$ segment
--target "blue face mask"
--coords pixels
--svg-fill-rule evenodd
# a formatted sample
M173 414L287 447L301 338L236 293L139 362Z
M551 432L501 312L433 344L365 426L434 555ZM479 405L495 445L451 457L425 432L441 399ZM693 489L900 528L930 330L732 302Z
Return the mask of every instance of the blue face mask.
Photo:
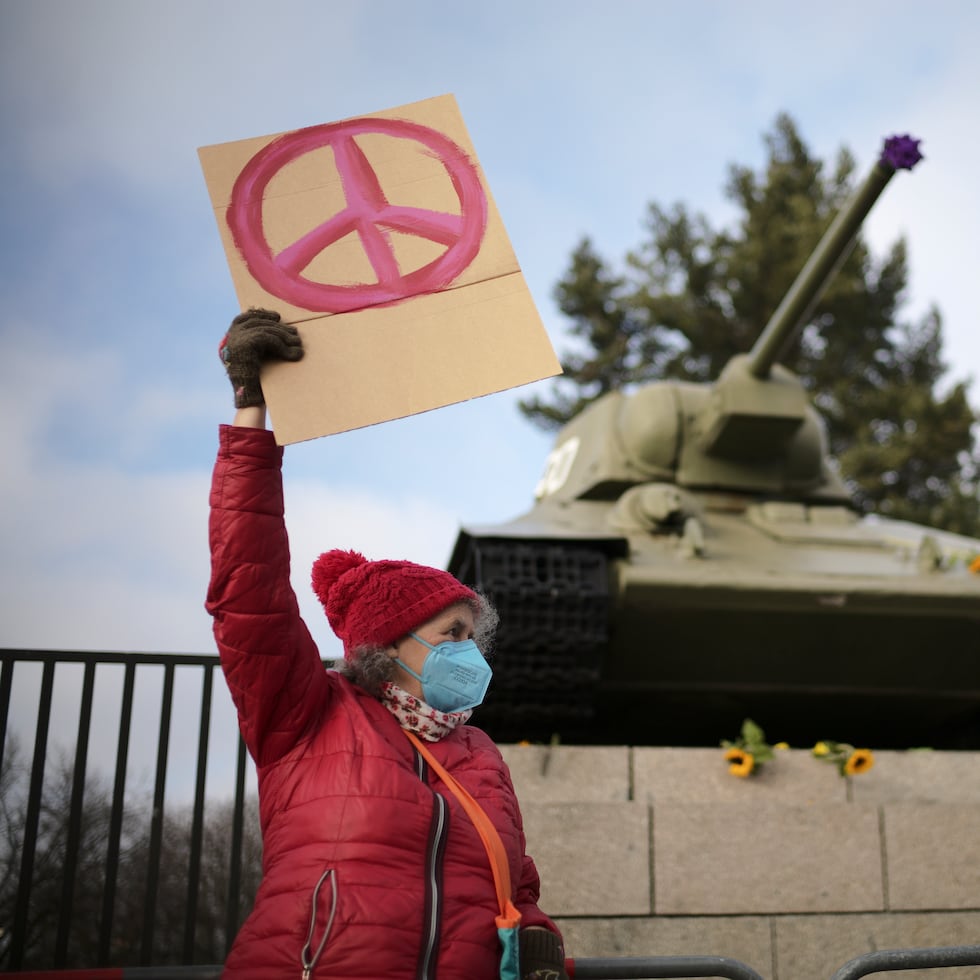
M437 710L447 713L457 712L476 707L483 701L493 672L473 640L447 641L434 647L412 632L411 636L431 650L423 664L422 675L418 674L398 658L394 661L422 684L422 696L426 703Z

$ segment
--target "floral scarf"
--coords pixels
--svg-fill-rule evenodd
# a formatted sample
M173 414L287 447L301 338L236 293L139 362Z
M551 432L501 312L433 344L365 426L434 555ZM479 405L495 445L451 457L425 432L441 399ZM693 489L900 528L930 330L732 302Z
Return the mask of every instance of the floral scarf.
M444 737L461 724L465 724L472 715L472 710L448 713L436 710L422 700L410 694L392 682L386 682L382 685L381 701L398 720L401 726L410 730L426 741L434 742Z

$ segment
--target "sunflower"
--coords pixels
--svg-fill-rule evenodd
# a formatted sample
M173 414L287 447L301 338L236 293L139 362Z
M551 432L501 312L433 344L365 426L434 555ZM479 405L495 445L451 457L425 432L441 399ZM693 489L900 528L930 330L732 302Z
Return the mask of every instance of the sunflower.
M732 747L725 752L725 756L726 761L730 762L729 771L731 774L741 778L748 777L753 771L755 764L755 759L752 754L736 747Z
M875 759L872 752L867 749L856 749L848 757L844 765L844 773L847 775L854 775L866 772L873 767Z
M812 755L819 757L829 755L830 749L826 742L820 741L815 744L812 750Z

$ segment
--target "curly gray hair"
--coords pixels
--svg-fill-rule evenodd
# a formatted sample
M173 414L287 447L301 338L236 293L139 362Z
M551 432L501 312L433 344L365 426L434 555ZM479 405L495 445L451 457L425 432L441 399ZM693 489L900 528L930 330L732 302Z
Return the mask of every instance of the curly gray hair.
M383 683L394 679L397 667L387 648L374 645L365 645L355 649L350 658L336 661L333 666L342 675L377 698L380 694ZM494 640L499 621L497 610L485 595L478 593L479 607L475 614L473 639L486 659L491 662Z

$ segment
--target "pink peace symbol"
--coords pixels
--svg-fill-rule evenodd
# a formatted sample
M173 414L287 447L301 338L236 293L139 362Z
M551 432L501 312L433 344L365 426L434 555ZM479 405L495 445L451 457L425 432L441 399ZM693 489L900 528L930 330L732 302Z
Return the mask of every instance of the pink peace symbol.
M253 278L269 293L310 311L338 313L399 300L444 289L473 261L481 246L488 215L487 199L476 168L465 152L444 134L425 126L402 120L364 118L300 129L280 136L254 155L240 172L233 187L227 220L236 246ZM263 229L263 196L270 181L285 165L308 152L330 145L346 198L346 207L274 256ZM444 165L460 203L460 214L390 204L368 159L353 137L369 132L415 141ZM322 283L303 277L302 272L324 248L355 231L377 276L377 283L349 285ZM389 235L391 231L422 237L448 247L432 262L406 274L400 272Z

